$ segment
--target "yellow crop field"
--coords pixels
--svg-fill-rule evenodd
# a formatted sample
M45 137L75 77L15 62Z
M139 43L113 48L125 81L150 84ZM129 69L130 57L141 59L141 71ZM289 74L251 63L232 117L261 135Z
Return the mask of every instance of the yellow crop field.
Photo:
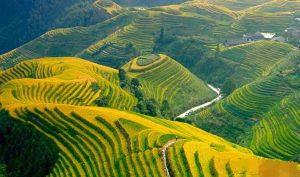
M45 103L68 104L77 105L94 106L97 99L106 98L109 106L121 109L130 109L136 104L136 100L134 96L128 92L120 88L119 84L118 71L114 69L76 58L43 58L45 59L40 59L23 62L5 71L0 74L1 93L0 97L3 105L35 103Z
M38 130L54 141L58 146L60 150L59 158L49 176L166 176L165 167L162 160L162 147L169 141L175 139L175 135L179 137L178 141L168 148L167 153L168 170L175 176L229 176L232 174L236 176L250 176L271 177L268 175L294 177L300 174L296 163L273 160L263 158L253 155L251 151L245 148L239 146L187 124L143 116L135 113L120 111L113 109L82 106L50 104L33 104L29 105L19 104L10 105L5 107L13 117L22 121L26 124L31 124Z

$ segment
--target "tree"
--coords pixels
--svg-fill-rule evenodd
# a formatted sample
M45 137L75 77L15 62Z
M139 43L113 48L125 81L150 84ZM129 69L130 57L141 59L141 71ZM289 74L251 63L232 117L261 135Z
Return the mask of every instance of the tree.
M101 97L96 99L95 102L96 105L101 107L105 107L109 105L109 96L103 96Z
M143 114L147 114L147 112L148 112L144 101L139 101L136 107L137 107L138 111L139 112Z
M143 92L138 88L137 87L134 91L135 96L139 101L143 100Z
M126 75L126 71L122 68L119 68L119 73L118 74L120 81L123 81L127 79Z
M133 78L131 81L131 85L135 87L139 87L140 85L140 83L138 79L137 78Z
M131 43L127 43L126 45L126 49L128 49L129 50L133 48L133 44Z
M160 111L162 115L162 116L167 117L171 116L172 113L171 108L168 101L166 100L165 99L162 103L162 105L160 109Z
M218 59L220 55L220 45L219 42L216 49L215 58L216 59Z
M155 100L153 99L148 99L150 100L146 100L146 107L148 115L153 116L157 116L158 114L157 104Z
M164 34L165 36L164 32L165 33L164 27L161 27L159 39L159 42L163 43L164 39Z
M228 80L227 78L225 82L224 83L222 88L223 88L222 92L225 94L229 95L230 94L237 88L237 86L234 80L235 79L230 78Z

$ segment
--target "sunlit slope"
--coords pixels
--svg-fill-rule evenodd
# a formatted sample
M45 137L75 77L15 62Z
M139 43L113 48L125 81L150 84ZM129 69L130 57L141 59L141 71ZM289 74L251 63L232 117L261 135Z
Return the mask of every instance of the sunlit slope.
M271 2L273 0L253 0L249 1L241 0L193 0L193 1L205 3L213 4L226 7L227 8L234 10L239 11L245 10L249 8L261 5Z
M270 160L255 156L250 151L246 149L230 143L222 139L186 124L159 119L152 118L107 108L86 107L65 105L47 104L16 105L6 106L12 116L36 127L36 129L44 134L54 141L60 149L59 158L56 163L49 176L162 176L166 176L162 162L161 147L170 140L174 139L177 134L180 140L168 149L167 156L170 164L169 169L174 176L214 176L219 173L219 176L236 175L269 177L271 173L274 177L278 176L296 177L299 173L296 163L286 162L275 160Z
M196 120L199 126L205 129L237 142L243 143L250 146L258 153L270 157L274 157L289 160L298 160L300 138L299 135L299 96L300 91L299 82L299 53L286 58L275 66L272 70L269 75L259 78L255 81L236 90L226 98L212 107L201 112Z
M129 76L133 78L137 78L141 83L142 91L146 97L150 98L154 98L157 102L161 103L166 99L170 104L171 108L175 110L175 112L181 111L190 107L207 101L212 99L217 96L205 83L194 75L183 66L174 60L169 57L165 55L150 55L139 57L132 60L123 67L127 72Z
M253 130L254 134L250 147L255 153L274 158L287 159L295 160L300 162L299 150L300 152L300 138L299 134L300 120L300 94L298 93L295 95L293 95L282 100L278 106L276 106L263 116L264 119L254 126Z
M0 83L1 93L0 95L2 106L14 104L47 103L65 104L90 106L95 105L95 100L105 97L107 100L107 106L123 109L131 109L136 103L135 97L126 91L122 90L119 86L119 82L118 71L114 69L96 64L77 58L46 58L42 59L32 60L23 62L1 73L0 74Z

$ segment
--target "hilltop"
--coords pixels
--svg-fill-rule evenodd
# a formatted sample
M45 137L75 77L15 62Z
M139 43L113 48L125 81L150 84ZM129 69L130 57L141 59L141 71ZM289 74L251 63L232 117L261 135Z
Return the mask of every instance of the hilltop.
M2 106L7 106L16 104L41 103L69 104L74 105L95 106L100 103L100 106L107 106L122 109L132 109L132 107L136 105L136 98L129 92L122 89L119 85L118 71L114 69L77 58L44 58L42 59L30 60L19 64L14 67L4 71L0 75L0 84L1 92L0 97Z
M216 96L215 92L210 89L205 83L194 75L188 70L176 61L165 55L149 55L145 56L141 56L132 60L123 67L127 73L129 77L138 79L139 80L144 97L150 98L154 98L160 105L167 104L173 114L177 115L183 111L193 106L198 105L212 99Z

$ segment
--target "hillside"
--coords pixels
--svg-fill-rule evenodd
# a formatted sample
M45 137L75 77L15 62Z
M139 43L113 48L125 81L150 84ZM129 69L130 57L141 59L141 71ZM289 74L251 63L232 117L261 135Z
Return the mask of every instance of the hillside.
M284 60L286 56L293 53L296 49L296 48L288 44L270 41L261 41L229 47L222 49L215 60L205 59L199 61L196 65L191 67L192 72L193 71L202 78L206 78L210 83L214 83L221 87L224 82L227 78L233 79L237 86L241 86L251 82L264 75L268 75L273 66L274 66L280 61Z
M118 4L125 6L130 6L128 7L134 6L132 7L139 6L137 7L148 6L160 6L164 5L177 4L187 1L188 0L154 0L150 1L144 0L114 0L114 2L116 2Z
M64 0L27 0L23 1L11 0L0 2L0 177L95 177L99 176L110 177L262 177L300 177L300 0Z
M296 177L299 173L296 163L271 160L255 156L248 150L228 142L222 139L186 124L148 117L127 112L123 112L107 108L101 108L51 104L41 104L21 105L15 104L6 107L11 115L17 119L22 121L25 125L32 125L36 130L45 135L55 143L59 150L59 154L58 158L50 172L49 176L166 176L162 159L162 147L168 142L178 136L180 140L167 149L167 161L169 172L176 176L216 176L236 175L243 174L243 176L254 175L264 177L275 176L281 177L284 171L284 176L291 177Z
M213 99L216 95L204 82L191 73L181 65L172 59L164 55L153 55L158 56L155 67L152 63L142 66L142 70L131 66L139 67L136 62L139 59L134 59L124 67L126 72L126 79L121 79L120 71L77 58L68 57L46 58L24 61L17 65L0 73L0 98L3 99L2 105L9 105L17 102L21 104L30 102L37 103L49 103L66 104L86 106L106 106L120 109L133 110L150 115L171 118L191 107L207 101ZM165 73L163 78L158 75ZM138 80L136 85L134 78ZM150 108L152 104L154 107ZM167 80L161 80L168 78Z
M30 41L48 31L57 28L62 28L80 26L89 26L105 20L112 17L112 14L108 13L105 9L93 6L93 0L86 0L82 1L78 0L67 0L63 1L55 0L48 0L47 2L42 0L27 0L26 2L20 1L13 0L9 1L3 1L0 8L2 15L0 18L0 55L11 50Z
M214 8L207 10L206 6L199 5L195 6L184 5L175 5L149 9L145 10L134 10L122 13L104 22L87 27L77 27L50 31L36 39L18 48L0 56L1 67L4 68L10 67L26 59L39 58L47 56L75 56L88 59L92 61L114 67L119 67L128 62L128 59L142 55L152 53L153 49L156 44L156 40L160 35L161 30L163 27L165 35L163 41L180 41L188 37L194 37L202 43L203 48L207 48L211 54L216 47L218 42L217 38L226 36L238 35L242 35L242 31L236 26L230 24L233 19L230 15L230 11L218 8ZM222 14L225 14L229 17L224 20L222 15L217 18L209 13L201 15L202 11L210 11L214 12L215 10ZM233 32L228 34L228 30ZM175 39L171 38L177 36Z
M154 98L158 103L162 104L167 101L173 113L178 114L187 109L193 106L198 105L212 99L217 96L204 82L191 73L184 67L174 60L169 57L165 55L147 55L136 58L132 60L123 67L127 73L129 77L138 79L140 83L142 91L145 97L150 98Z
M244 86L237 89L225 99L212 107L201 112L193 119L199 127L219 135L236 142L249 146L257 153L268 157L299 161L299 145L300 141L299 136L299 95L300 91L299 82L299 65L300 61L299 52L294 52L294 55L289 55L279 62L271 69L267 75L260 77L254 81Z
M212 75L204 73L206 66L214 67L216 64L211 64L218 55L218 46L222 49L222 42L241 39L242 35L246 33L253 33L258 31L269 32L275 32L279 35L283 35L286 28L299 26L296 20L297 14L292 12L298 8L299 1L293 1L291 6L290 1L283 0L279 2L255 1L251 2L239 1L208 0L206 1L191 1L180 4L155 7L144 9L137 9L131 8L125 10L106 21L85 27L79 27L56 29L48 32L44 34L32 41L0 56L0 62L2 70L8 68L24 60L36 58L49 57L75 56L116 68L121 67L132 58L142 55L153 53L164 53L178 61L189 69L200 78L212 78L207 81L219 84L223 80L218 78L214 79ZM229 68L234 67L234 63L222 62L219 64ZM105 10L100 1L96 1L93 6ZM118 9L118 6L114 5L106 9L108 12L114 8ZM276 13L269 11L281 7ZM227 70L220 70L221 73ZM240 6L234 6L240 3ZM280 55L284 54L279 52Z
M130 93L122 89L119 85L118 71L114 69L96 64L77 58L44 58L42 59L32 60L21 63L12 68L0 73L0 86L1 92L0 97L2 106L18 104L42 103L68 104L73 105L96 106L98 103L101 106L107 106L122 109L127 109L129 110L136 105L136 98Z

